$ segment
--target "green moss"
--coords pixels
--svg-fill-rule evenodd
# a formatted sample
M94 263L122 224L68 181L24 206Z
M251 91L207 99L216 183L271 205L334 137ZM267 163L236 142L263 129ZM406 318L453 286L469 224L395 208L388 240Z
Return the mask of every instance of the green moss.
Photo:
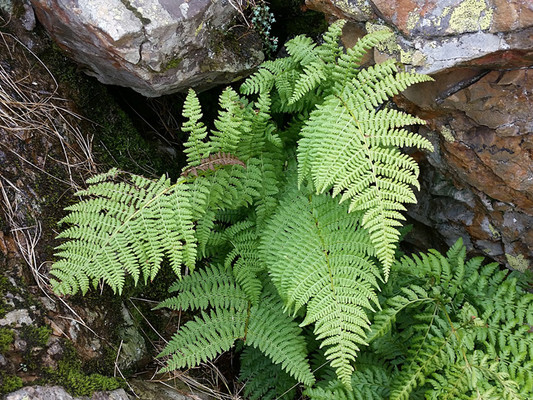
M82 372L82 364L75 351L72 345L66 344L63 357L58 363L57 369L53 370L48 368L44 371L47 378L48 383L58 384L62 386L74 396L91 396L93 392L98 391L114 390L125 386L124 380L105 376L98 373L86 374Z
M28 344L29 347L45 347L52 332L51 328L47 326L42 326L38 327L31 325L26 325L21 329L22 337Z
M138 8L132 5L130 1L126 0L121 0L122 4L130 11L140 20L143 25L147 25L151 23L151 19L144 17Z
M123 170L137 174L146 174L148 170L158 176L170 171L168 167L173 165L170 159L160 156L156 143L145 139L128 114L124 112L119 103L107 87L99 83L93 78L87 76L79 70L78 66L65 56L61 49L56 45L51 44L48 51L38 54L51 71L70 98L74 101L79 109L79 113L95 123L83 127L89 133L94 133L93 150L96 160L108 166L115 166ZM177 58L173 63L180 62Z
M8 328L0 328L0 353L2 353L6 352L9 348L14 339L14 333L12 329Z
M171 69L177 68L183 60L184 59L180 57L169 60L166 64L165 64L161 66L161 72L164 72Z
M4 316L7 312L8 308L4 301L7 291L7 290L10 285L7 277L0 275L0 318Z
M15 391L19 389L24 385L21 378L14 375L8 375L0 371L0 394L4 394L9 393Z

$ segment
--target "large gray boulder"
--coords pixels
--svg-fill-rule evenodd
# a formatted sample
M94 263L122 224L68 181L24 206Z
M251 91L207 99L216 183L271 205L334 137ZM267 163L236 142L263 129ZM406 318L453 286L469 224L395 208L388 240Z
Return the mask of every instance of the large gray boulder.
M129 87L146 96L153 97L185 90L190 87L201 90L236 80L245 76L263 60L261 41L255 32L240 25L237 19L237 10L224 0L31 0L38 18L58 44L76 61L86 67L86 73L96 77L101 83Z

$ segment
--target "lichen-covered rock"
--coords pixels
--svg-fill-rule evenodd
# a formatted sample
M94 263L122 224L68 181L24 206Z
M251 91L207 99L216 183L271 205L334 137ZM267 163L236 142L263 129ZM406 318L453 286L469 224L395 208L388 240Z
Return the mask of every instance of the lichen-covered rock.
M146 96L158 96L185 90L190 87L205 89L244 77L263 60L261 41L254 31L244 29L236 20L238 13L228 2L220 0L171 1L167 0L31 0L38 18L55 40L79 63L87 68L87 73L94 76L102 83L129 87Z
M365 21L375 17L375 15L368 1L364 0L305 0L305 5L310 9L324 13L327 15L332 15L338 18L347 18L356 21Z
M61 387L57 386L32 386L28 387L25 387L5 396L4 395L4 400L130 400L132 399L122 388L111 392L100 392L94 393L92 397L73 397Z
M374 0L367 2L379 18L369 17L366 21L367 30L388 28L396 33L391 41L373 51L376 62L393 56L414 71L431 74L435 82L415 85L395 102L428 120L427 126L420 129L434 141L436 151L428 156L429 163L423 163L422 190L419 195L419 204L408 210L412 218L438 231L446 243L452 244L461 236L467 245L515 269L524 270L531 266L533 258L533 105L533 3L529 0ZM329 7L343 8L340 1L322 0L322 9L327 11ZM352 35L345 28L344 35ZM345 36L344 43L351 42Z

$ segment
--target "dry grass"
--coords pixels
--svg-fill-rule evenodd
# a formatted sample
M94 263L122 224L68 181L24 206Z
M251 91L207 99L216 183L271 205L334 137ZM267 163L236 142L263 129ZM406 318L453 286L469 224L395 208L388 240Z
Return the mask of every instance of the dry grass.
M0 32L0 46L4 46L17 69L11 70L8 63L0 62L0 150L12 155L28 168L59 182L72 193L82 188L85 178L99 172L99 168L92 151L93 138L80 130L79 123L84 118L69 109L67 100L59 96L59 85L51 72L35 54L13 35ZM66 299L56 296L51 289L47 272L48 262L39 262L39 244L43 234L43 224L37 220L29 226L21 216L21 209L26 206L23 200L25 187L10 179L4 168L0 164L0 206L18 251L28 266L35 281L41 292L53 302L61 304L64 314L58 318L76 322L118 352L115 361L115 376L125 377L119 367L118 362L122 348L122 343L117 347L98 334L76 311ZM152 380L168 387L176 387L178 382L182 382L193 392L206 394L215 399L226 400L240 399L239 394L229 395L212 388L225 387L227 393L231 393L230 385L220 370L211 362L200 367L202 380L192 377L189 371L176 371L162 375L153 371ZM44 154L38 160L17 150L13 143L27 143L46 136L50 142L60 145L62 157L54 158L49 154ZM167 342L134 303L144 299L129 299L129 304L141 314L147 326L157 334L159 340L150 344L158 353ZM61 166L65 173L60 176L50 172L51 164ZM44 70L49 76L47 81L53 83L51 88L38 77ZM242 12L243 1L233 0L232 5ZM163 360L154 359L154 365L158 370L164 366ZM177 121L164 121L171 128ZM145 339L151 336L144 333ZM135 394L134 389L130 386L131 392ZM179 329L180 322L179 318L177 324Z
M75 172L87 176L97 173L98 169L92 153L92 137L82 133L77 124L83 118L66 107L67 100L57 96L58 85L53 75L42 61L28 48L13 35L0 32L0 45L3 45L11 57L19 64L18 68L26 71L23 76L17 71L10 71L4 63L0 63L0 134L10 135L21 141L25 141L37 135L46 135L61 145L63 156L62 160L52 160L64 166L67 172L68 180L62 179L50 174L46 170L46 165L37 165L1 142L1 146L24 162L56 180L69 185L72 189L76 190L80 189L79 180L74 178ZM43 89L38 79L32 76L36 63L49 74L49 80L55 85L51 90Z

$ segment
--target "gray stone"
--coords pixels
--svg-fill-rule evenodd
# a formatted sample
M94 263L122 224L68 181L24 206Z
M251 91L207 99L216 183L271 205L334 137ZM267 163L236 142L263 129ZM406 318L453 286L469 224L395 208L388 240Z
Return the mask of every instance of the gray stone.
M239 79L250 73L263 59L261 40L254 31L239 27L236 18L239 13L225 0L196 0L192 2L181 0L31 0L38 18L56 41L78 62L87 68L87 73L95 77L102 83L129 87L146 96L156 96L187 90L190 86L202 90Z
M14 310L6 314L4 318L0 319L0 326L13 326L19 328L24 324L29 325L33 323L33 321L29 315L28 310L24 309L17 309L19 310Z
M178 380L174 381L175 384L180 386L178 388L170 387L157 382L137 380L134 380L129 382L138 397L144 400L206 400L213 399L213 397L199 393L191 393L189 388Z
M144 338L137 328L127 308L122 304L122 312L124 323L124 325L120 331L120 335L122 340L118 361L118 364L121 369L126 369L140 361L147 355L147 350Z
M57 386L32 386L30 387L25 387L5 396L3 400L131 400L131 397L122 389L117 390L110 392L96 392L91 398L87 397L72 397L64 388Z

